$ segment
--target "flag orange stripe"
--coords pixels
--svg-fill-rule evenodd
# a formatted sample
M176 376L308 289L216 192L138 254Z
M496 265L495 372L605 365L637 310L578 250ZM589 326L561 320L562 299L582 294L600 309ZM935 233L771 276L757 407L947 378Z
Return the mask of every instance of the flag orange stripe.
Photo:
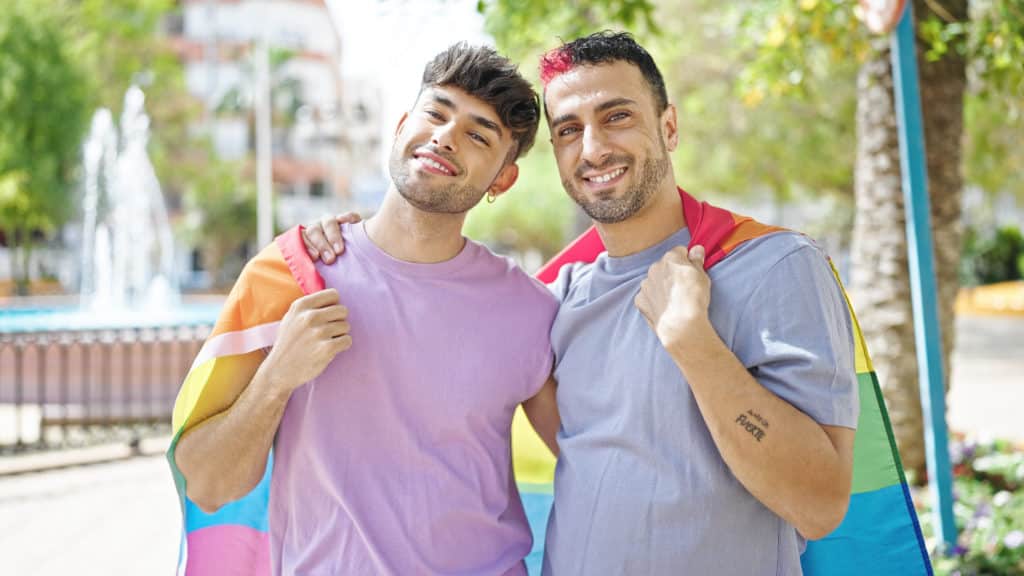
M227 298L222 313L209 338L229 332L241 331L256 326L281 320L291 303L305 294L296 281L278 246L275 242L265 249L248 264L242 276L244 280L236 284ZM259 286L260 294L274 294L273 298L256 299L253 294L252 286Z

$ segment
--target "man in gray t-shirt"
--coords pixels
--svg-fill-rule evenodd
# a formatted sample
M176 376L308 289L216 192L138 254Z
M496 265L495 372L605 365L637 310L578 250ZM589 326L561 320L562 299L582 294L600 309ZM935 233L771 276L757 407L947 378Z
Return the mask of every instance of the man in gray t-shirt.
M650 55L627 35L604 32L576 40L547 53L541 63L546 115L564 188L594 221L606 250L593 264L564 266L552 289L562 302L552 330L558 408L561 416L553 507L547 530L544 571L549 576L690 574L699 576L798 575L805 538L822 538L840 523L850 496L853 440L858 413L852 327L844 297L822 252L805 236L758 225L758 232L721 245L708 242L706 220L715 210L727 229L735 220L721 209L683 210L688 198L675 184L669 153L679 142L674 107L668 104L663 81ZM707 243L710 273L705 272L705 250L698 243Z
M799 574L804 540L797 531L753 496L730 471L719 452L686 379L633 302L649 268L673 248L690 243L688 227L649 248L619 259L602 254L594 264L565 266L552 288L562 304L552 329L561 424L554 504L547 535L546 574L692 574L696 575ZM819 423L854 428L858 417L850 323L846 306L822 252L805 237L789 232L778 232L750 241L710 270L711 303L708 314L717 334L764 387ZM770 418L763 439L775 431Z

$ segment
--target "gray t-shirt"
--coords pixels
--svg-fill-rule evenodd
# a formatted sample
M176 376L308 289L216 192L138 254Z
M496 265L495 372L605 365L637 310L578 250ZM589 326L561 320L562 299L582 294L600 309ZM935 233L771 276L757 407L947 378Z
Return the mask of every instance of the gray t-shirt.
M675 246L687 245L691 237L685 227L659 244L637 254L615 259L603 253L594 264L565 266L552 288L562 303L552 329L561 422L553 507L547 531L544 575L654 575L680 574L706 576L798 575L805 542L795 529L759 502L734 477L715 446L686 380L633 303L648 267ZM761 384L821 424L855 428L859 412L851 322L845 301L822 251L809 239L793 232L778 232L746 242L711 270L710 318L719 336Z

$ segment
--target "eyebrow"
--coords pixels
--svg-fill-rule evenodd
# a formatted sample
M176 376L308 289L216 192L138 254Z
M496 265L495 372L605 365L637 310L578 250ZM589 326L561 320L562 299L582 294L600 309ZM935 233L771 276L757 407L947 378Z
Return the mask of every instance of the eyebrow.
M637 102L628 98L620 97L602 103L596 107L596 112L602 112L620 106L637 105Z
M496 133L499 138L503 138L503 132L500 126L492 120L482 116L471 114L470 117L475 123ZM456 113L458 109L453 101L445 96L436 93L431 95L431 99L435 102L450 109Z
M597 112L602 112L620 106L637 105L637 102L628 98L620 97L602 103L597 106L595 110ZM568 113L557 117L551 121L551 125L553 128L563 123L575 120L578 120L578 116L572 113Z

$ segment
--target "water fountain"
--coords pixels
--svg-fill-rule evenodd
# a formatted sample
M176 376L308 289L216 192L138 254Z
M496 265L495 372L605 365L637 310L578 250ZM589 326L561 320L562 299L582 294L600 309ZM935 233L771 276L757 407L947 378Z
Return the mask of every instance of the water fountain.
M83 150L82 226L80 246L71 248L81 253L79 307L23 308L15 305L0 311L0 334L51 331L167 326L208 325L214 321L220 306L220 299L182 304L175 270L174 241L160 184L146 150L150 132L150 120L144 109L145 96L140 88L133 86L125 94L123 111L118 125L108 109L96 110Z
M149 119L144 110L145 97L140 88L132 86L125 95L119 139L109 110L101 109L94 114L91 130L84 149L84 179L81 293L83 306L96 311L132 309L163 310L177 303L177 286L174 268L173 239L160 186L146 151L149 135Z
M0 309L0 448L90 442L89 438L115 438L130 426L136 439L148 429L136 426L166 425L181 380L221 307L221 298L182 303L175 274L174 241L160 185L146 150L151 125L144 109L145 97L139 87L131 87L125 95L123 112L117 127L108 109L96 111L83 151L82 231L80 244L68 248L81 254L79 306L21 307L16 304Z

